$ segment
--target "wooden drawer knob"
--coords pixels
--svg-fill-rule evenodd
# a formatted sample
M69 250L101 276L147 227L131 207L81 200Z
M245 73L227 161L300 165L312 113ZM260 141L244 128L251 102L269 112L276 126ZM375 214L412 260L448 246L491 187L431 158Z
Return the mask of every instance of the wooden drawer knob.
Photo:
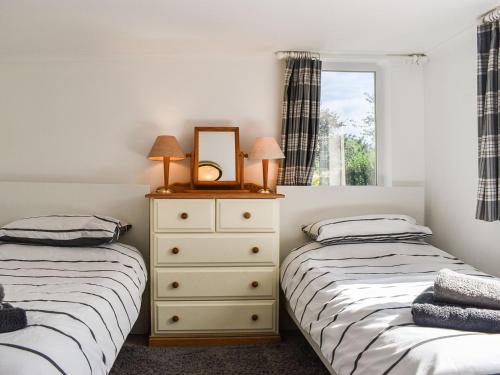
M259 318L260 317L256 314L253 314L251 317L251 318L253 321L257 321Z
M172 281L172 285L171 283L172 288L178 288L179 287L179 283L175 281L173 283Z
M257 288L259 284L257 281L253 281L251 284L253 288Z
M175 247L173 248L172 248L171 252L174 254L178 254L179 252L179 248Z
M245 219L250 219L251 217L251 213L249 212L245 212L244 211L243 216Z
M256 254L259 252L259 248L257 247L253 247L252 250L253 253Z
M184 212L182 214L181 212L180 218L184 220L188 218L188 213Z
M179 321L179 317L177 315L173 315L175 316L171 316L173 317L171 318L173 322L178 322Z

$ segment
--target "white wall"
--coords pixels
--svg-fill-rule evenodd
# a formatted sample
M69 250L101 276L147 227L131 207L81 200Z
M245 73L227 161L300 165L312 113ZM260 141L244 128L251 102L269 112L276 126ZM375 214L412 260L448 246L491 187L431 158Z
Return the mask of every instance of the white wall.
M391 100L390 121L391 128L390 133L392 147L389 156L391 161L393 186L423 186L425 177L423 148L424 142L424 84L422 67L404 62L398 62L390 67Z
M187 152L192 151L194 126L208 126L216 124L240 126L242 149L247 151L257 135L279 135L280 100L279 65L273 54L248 56L186 56L167 58L150 58L110 59L84 58L72 60L0 61L0 124L2 131L0 138L0 180L49 181L73 181L119 183L148 183L160 185L162 177L161 163L148 161L145 157L158 134L171 134L177 136L183 150ZM173 162L171 181L187 181L189 177L187 170L188 162ZM249 178L260 182L259 169L248 162Z
M488 223L475 220L475 212L477 181L477 158L476 59L476 36L474 26L439 47L430 53L430 61L425 68L425 132L426 176L426 222L434 231L433 242L439 247L490 273L500 275L500 223Z
M0 180L63 182L120 183L161 184L162 174L161 163L146 160L146 156L156 136L160 134L172 134L177 136L184 151L188 152L192 150L193 126L221 124L239 126L242 149L248 150L255 137L261 135L279 136L281 124L282 69L272 52L266 54L208 55L190 55L143 58L132 57L102 58L88 56L69 58L44 58L25 60L14 60L0 57ZM423 160L423 93L421 68L397 60L386 62L388 83L386 102L390 120L390 139L387 149L394 185L420 185L424 179ZM188 172L186 162L173 162L171 181L188 181ZM261 169L258 163L247 162L247 180L261 184Z

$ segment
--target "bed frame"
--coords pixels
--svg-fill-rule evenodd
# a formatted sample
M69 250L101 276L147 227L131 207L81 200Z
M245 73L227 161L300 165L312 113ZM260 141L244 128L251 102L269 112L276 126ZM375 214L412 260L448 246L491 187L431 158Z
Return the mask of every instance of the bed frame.
M114 217L129 222L134 228L119 241L135 246L144 256L147 265L149 261L149 226L148 201L144 196L151 191L149 185L110 184L61 183L17 182L0 182L0 226L19 218L33 216L61 213L68 213L85 214L92 213ZM131 333L148 333L149 329L148 312L148 300L149 292L145 291L140 315Z
M285 198L281 202L280 233L280 257L282 261L292 249L310 241L300 229L302 225L328 218L382 213L405 214L414 217L419 224L424 224L425 211L424 190L423 186L395 186L391 187L379 186L317 186L313 187L307 186L278 186L278 192L284 194ZM280 300L280 325L282 329L294 329L301 326L297 322L293 325L294 316L285 312L286 300L283 296ZM310 342L312 347L317 351L319 357L323 359L322 355L312 342ZM308 341L308 335L302 332ZM286 315L290 315L290 320Z
M285 303L287 313L293 321L304 337L308 342L317 355L331 375L337 375L328 361L324 357L319 347L312 339L308 333L301 327L292 310L288 302Z

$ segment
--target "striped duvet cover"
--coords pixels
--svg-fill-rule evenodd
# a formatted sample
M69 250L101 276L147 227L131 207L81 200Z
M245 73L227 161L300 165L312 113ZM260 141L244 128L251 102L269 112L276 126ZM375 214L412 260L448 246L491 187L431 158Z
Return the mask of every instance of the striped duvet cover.
M303 331L319 348L325 360L338 375L355 374L485 374L500 373L500 335L415 326L411 314L411 304L415 297L432 284L437 270L448 268L464 274L492 277L479 271L447 253L425 243L365 243L323 246L315 241L292 251L281 266L281 285L290 308Z
M137 319L146 282L146 267L140 254L134 247L117 243L85 248L54 247L0 243L0 283L5 287L5 301L27 310L28 327L17 331L0 334L0 374L45 374L97 375L108 373L126 337Z

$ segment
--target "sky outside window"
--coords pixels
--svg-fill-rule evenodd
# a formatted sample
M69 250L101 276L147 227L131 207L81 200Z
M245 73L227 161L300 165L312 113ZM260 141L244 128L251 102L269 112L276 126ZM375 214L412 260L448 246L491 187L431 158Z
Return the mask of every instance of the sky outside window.
M376 135L375 112L375 72L359 71L323 71L321 79L321 101L317 151L316 153L315 170L312 185L376 185Z
M375 141L370 137L364 136L363 128L366 128L364 121L368 114L373 114L375 110L375 103L368 100L375 97L375 72L370 72L322 71L321 104L321 110L327 109L337 114L340 122L345 125L339 131L345 134L350 134L364 138L364 139L371 144Z

